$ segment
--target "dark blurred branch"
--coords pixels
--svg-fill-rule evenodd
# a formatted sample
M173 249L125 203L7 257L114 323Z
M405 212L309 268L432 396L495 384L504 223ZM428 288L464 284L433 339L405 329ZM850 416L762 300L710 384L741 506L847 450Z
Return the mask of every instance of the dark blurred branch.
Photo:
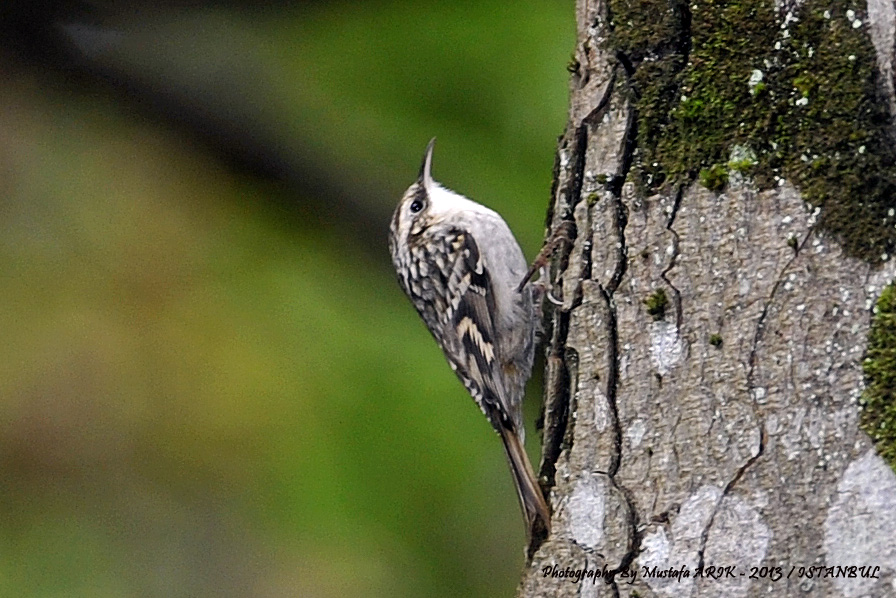
M139 69L140 61L108 60L117 43L127 48L131 35L150 39L157 25L181 16L185 9L222 8L250 12L296 4L282 1L255 2L235 1L206 2L173 0L151 2L98 0L25 0L4 3L0 9L0 51L23 69L77 93L108 94L112 101L124 103L156 121L172 126L234 170L276 185L282 192L268 195L306 226L331 227L375 251L383 249L382 231L387 225L389 213L370 198L389 193L378 182L350 176L356 170L348 159L338 164L318 154L300 137L284 139L282 123L266 120L257 107L265 100L254 93L259 87L237 82L239 74L252 78L255 65L242 61L231 78L218 78L212 81L193 81L151 76Z

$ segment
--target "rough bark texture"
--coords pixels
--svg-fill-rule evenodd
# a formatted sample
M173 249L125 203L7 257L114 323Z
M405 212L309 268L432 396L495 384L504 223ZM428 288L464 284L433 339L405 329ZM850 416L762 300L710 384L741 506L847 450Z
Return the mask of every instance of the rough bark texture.
M868 4L761 1L682 3L659 0L579 0L577 8L578 44L573 65L570 122L559 146L549 229L574 221L576 239L554 255L554 293L564 304L549 310L542 479L551 489L553 532L538 547L521 583L519 596L896 596L896 473L861 426L863 393L877 361L865 359L874 304L895 275L892 259L896 176L892 139L896 120L894 0L868 0ZM881 356L889 352L889 320L881 323ZM732 567L719 578L694 575L711 567ZM688 572L688 577L649 576L654 569ZM735 49L723 45L729 30L742 36ZM889 393L896 375L875 379ZM892 406L891 393L866 404ZM847 54L811 61L838 48ZM599 581L574 576L600 571Z

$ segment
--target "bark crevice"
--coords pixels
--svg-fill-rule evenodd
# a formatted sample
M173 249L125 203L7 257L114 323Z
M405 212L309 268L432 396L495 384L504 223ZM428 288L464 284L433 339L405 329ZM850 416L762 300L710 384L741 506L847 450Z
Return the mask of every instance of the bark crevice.
M572 445L573 439L570 420L572 391L567 342L571 310L559 309L548 301L550 315L548 320L551 324L546 362L545 409L540 472L541 482L548 491L555 486L556 465L562 451ZM555 223L553 210L549 215L548 239L562 226L568 223L568 230L572 231L570 242L560 244L552 257L553 272L552 279L548 292L552 293L557 289L562 292L562 287L559 283L568 267L574 239L579 233L576 227L574 211L581 198L585 169L585 152L587 148L587 126L581 125L575 131L571 159L573 167L566 177L567 184L561 189L560 182L564 166L559 158L560 152L568 146L568 141L561 139L561 146L555 166L552 208L565 196ZM573 302L574 307L581 303L581 285L577 285Z
M718 514L725 500L731 493L746 471L758 461L764 454L767 441L766 423L757 399L759 387L755 380L755 375L758 359L759 345L765 331L766 320L773 306L778 289L783 283L786 275L811 237L814 231L814 225L811 225L802 240L793 249L795 254L789 258L777 276L768 297L765 301L757 321L748 360L747 385L746 391L749 396L749 401L756 419L759 435L758 445L756 451L734 474L724 487L714 506L713 510L701 534L698 552L698 568L703 570L706 547L709 535Z
M684 185L678 185L676 190L674 199L670 214L665 228L671 233L673 241L672 248L672 254L668 264L663 270L660 275L662 279L671 290L673 295L676 313L676 329L680 331L682 326L682 304L680 291L671 281L668 276L669 272L675 267L677 259L679 255L679 248L680 238L673 226L681 204L684 192Z
M620 594L614 575L628 568L637 556L640 542L637 511L633 494L616 478L621 464L623 446L621 425L618 410L617 399L620 371L620 352L617 308L614 296L627 270L628 260L626 241L626 231L628 215L623 195L624 186L631 170L637 145L637 114L630 105L624 135L623 153L619 160L619 170L607 186L612 199L613 218L616 235L616 261L613 273L606 287L599 286L602 297L606 304L608 316L607 332L608 356L609 365L606 396L612 427L614 450L607 476L612 486L618 490L626 503L628 512L629 548L622 557L618 566L610 571L609 586L615 597Z

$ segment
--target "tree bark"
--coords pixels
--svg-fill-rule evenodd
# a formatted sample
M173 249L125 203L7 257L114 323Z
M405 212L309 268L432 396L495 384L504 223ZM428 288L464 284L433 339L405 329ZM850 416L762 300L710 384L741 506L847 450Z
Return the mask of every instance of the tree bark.
M553 293L563 304L546 308L547 348L542 476L553 510L553 533L535 544L518 596L896 596L896 480L892 456L892 370L877 355L894 355L894 318L873 315L876 300L894 278L896 185L895 0L772 1L578 0L578 42L572 65L570 119L559 145L548 229L574 222L576 237L553 254ZM882 339L869 351L868 336L873 324Z

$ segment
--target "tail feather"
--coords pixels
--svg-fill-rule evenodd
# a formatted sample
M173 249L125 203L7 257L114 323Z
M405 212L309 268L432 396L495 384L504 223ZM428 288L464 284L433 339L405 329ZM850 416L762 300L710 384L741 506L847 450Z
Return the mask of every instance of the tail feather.
M521 507L528 523L530 534L537 519L541 519L546 530L550 531L550 513L540 487L537 482L533 469L520 438L515 431L502 427L500 433L514 479Z

